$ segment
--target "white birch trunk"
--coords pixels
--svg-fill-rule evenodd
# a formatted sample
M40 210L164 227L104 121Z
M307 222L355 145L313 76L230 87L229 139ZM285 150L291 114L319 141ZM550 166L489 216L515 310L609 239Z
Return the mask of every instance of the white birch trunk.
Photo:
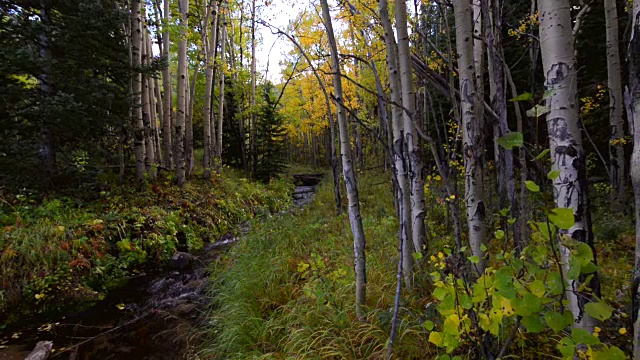
M145 146L145 167L147 171L152 178L156 178L157 174L157 170L154 166L155 162L155 145L152 126L152 123L155 119L152 113L152 103L153 97L150 85L151 77L146 74L142 76L143 87L142 100L143 119ZM147 29L145 20L143 17L142 46L142 66L148 67L150 62L149 55Z
M164 10L164 17L162 41L162 56L167 60L167 67L162 72L162 80L164 96L163 101L164 113L162 119L162 139L164 159L164 166L168 169L173 169L173 148L172 144L173 132L172 128L173 110L170 65L170 33L168 23L170 18L169 11L169 4L170 0L164 0L163 4Z
M409 177L411 184L411 195L412 239L415 253L423 253L425 246L425 238L426 234L425 221L426 210L424 196L424 184L422 176L423 168L421 150L415 128L414 119L416 115L415 94L412 70L411 55L409 44L409 36L407 26L407 10L405 1L396 1L396 27L398 38L398 60L402 91L403 119L405 138L405 144L407 149L409 166Z
M553 171L559 171L560 175L553 183L556 207L574 209L575 223L572 228L561 233L578 241L589 243L590 233L587 204L585 156L582 144L582 138L579 123L579 107L577 103L577 72L574 54L574 41L569 0L538 0L538 7L540 18L540 42L545 78L545 89L548 95L546 105L549 111L546 116L549 137ZM574 326L592 331L596 321L584 312L585 294L577 294L581 282L569 280L567 292L568 306L574 316ZM559 244L565 275L568 270L570 255L569 249Z
M612 209L619 211L623 209L626 196L625 163L624 147L621 141L624 136L623 98L619 44L618 21L617 7L615 0L604 0L606 27L606 37L608 77L608 89L610 100L610 141L609 145L610 159L610 180L613 187Z
M187 90L187 41L186 35L188 24L188 10L189 4L188 0L179 0L180 16L179 26L180 28L180 37L178 53L178 67L177 90L178 99L177 110L177 117L175 125L175 157L176 175L178 184L182 186L185 182L185 172L186 174L184 153L185 123L187 104L187 98L186 100Z
M484 273L484 256L483 245L485 241L486 233L484 221L486 211L484 201L482 169L481 159L483 154L481 121L476 116L477 97L475 83L475 68L473 56L473 41L472 12L470 0L462 0L454 2L454 8L456 28L456 45L458 57L463 145L463 153L465 169L465 200L469 233L469 241L472 255L478 256L480 260L475 267L479 274Z
M225 90L225 67L226 69L225 58L227 33L226 22L223 20L223 25L220 31L221 53L220 60L219 91L218 114L218 125L216 146L217 146L216 154L217 160L217 167L222 165L222 144L224 114Z
M213 147L212 136L215 137L211 130L215 128L211 126L212 121L212 95L214 70L213 57L215 50L217 39L218 8L217 4L213 4L211 26L209 35L207 37L207 29L205 26L202 31L202 40L205 51L205 62L206 66L205 79L205 93L204 100L205 104L203 125L204 139L204 145L203 170L205 179L209 179L211 175L211 160Z
M140 0L132 0L131 5L131 48L132 64L134 71L132 82L133 110L133 135L135 160L136 180L140 183L145 182L145 143L142 102L142 74L138 69L140 68L142 59L142 22L141 5Z
M387 52L387 64L389 71L389 79L391 91L392 111L393 157L396 180L398 185L397 194L398 211L400 226L399 234L400 238L402 255L402 270L407 288L411 288L413 284L413 259L411 255L413 247L412 236L411 201L411 190L408 175L408 163L406 155L405 138L403 131L402 92L398 66L398 57L395 38L388 12L388 0L379 0L379 7L380 17L384 29Z
M328 37L331 54L331 64L336 106L337 106L343 172L347 193L349 218L354 240L354 265L356 284L356 313L359 318L363 317L363 307L366 302L366 258L365 253L366 241L361 217L358 190L353 168L347 118L344 108L340 66L336 41L334 35L332 23L327 0L321 0L322 13Z

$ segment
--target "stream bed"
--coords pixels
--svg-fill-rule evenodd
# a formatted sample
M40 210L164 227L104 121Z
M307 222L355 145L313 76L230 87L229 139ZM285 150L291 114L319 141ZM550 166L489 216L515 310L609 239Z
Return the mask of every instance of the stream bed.
M52 346L52 351L48 359L93 360L130 359L145 360L195 359L197 346L205 335L202 329L206 328L206 316L203 316L209 305L208 289L209 285L209 265L213 262L243 235L251 231L247 222L238 228L238 238L232 234L225 234L213 243L205 244L204 248L195 253L177 253L170 259L168 270L141 272L131 278L126 285L109 293L105 299L87 310L69 313L49 323L38 324L18 330L0 332L0 360L24 360L37 344L42 347ZM293 194L294 207L301 208L312 200L316 186L322 178L321 174L294 175L296 188Z

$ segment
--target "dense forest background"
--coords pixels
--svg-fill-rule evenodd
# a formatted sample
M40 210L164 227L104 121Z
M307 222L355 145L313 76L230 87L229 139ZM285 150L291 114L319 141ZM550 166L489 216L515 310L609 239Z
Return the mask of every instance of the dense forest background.
M300 354L331 358L503 358L519 349L543 349L563 358L614 359L640 355L640 229L640 99L639 1L594 0L312 1L282 29L264 14L271 8L292 5L258 0L42 0L38 1L0 1L0 225L0 309L8 325L38 312L61 311L71 302L95 301L142 263L165 261L177 252L195 250L245 221L289 206L290 174L304 167L329 173L317 205L295 219L300 229L332 223L326 230L327 249L308 242L272 258L293 264L289 276L258 285L263 287L294 286L252 315L228 310L250 298L226 286L235 280L216 274L221 294L235 294L235 304L216 292L212 316L220 322L212 337L216 351L242 358L248 354ZM283 325L267 340L238 338L238 333L253 331L238 325L243 316L283 321L282 309L306 301L318 306L292 309L319 317L295 325L310 332L292 333ZM287 41L279 66L279 79L257 69L256 51L266 31ZM355 341L348 353L330 355L328 342ZM262 266L241 253L256 250L242 246L231 255L250 268ZM317 332L362 328L356 342L347 331L330 340ZM249 278L238 265L219 268L220 273ZM287 238L292 230L274 221L273 228ZM322 343L328 348L306 349L304 343ZM523 351L518 356L531 359L540 353ZM270 343L256 351L250 343Z

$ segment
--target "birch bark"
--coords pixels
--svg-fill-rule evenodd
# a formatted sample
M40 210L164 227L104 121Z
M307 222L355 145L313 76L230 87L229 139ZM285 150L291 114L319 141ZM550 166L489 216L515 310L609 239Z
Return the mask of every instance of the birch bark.
M331 65L333 82L335 94L335 100L338 113L338 119L343 175L345 182L347 193L349 218L354 240L354 265L356 284L356 313L359 319L363 319L363 307L366 301L366 258L365 253L366 241L360 211L359 197L358 190L353 168L347 117L344 110L341 76L337 46L333 30L332 22L327 0L321 0L322 14L329 42L331 54Z
M421 150L415 128L414 119L416 115L415 94L412 70L411 56L407 23L407 12L405 0L400 0L395 3L396 30L398 35L398 60L402 93L402 103L404 110L402 114L406 148L408 156L409 170L409 177L411 184L411 214L412 222L411 226L414 251L420 253L424 252L425 242L425 218L426 212L424 196L424 184L422 175L423 169Z
M558 171L560 175L553 182L555 203L558 208L569 208L573 210L575 218L575 225L568 230L561 232L561 236L568 236L578 241L587 243L593 248L587 203L587 189L585 159L579 122L579 108L577 102L577 71L574 53L574 41L569 0L538 0L538 7L540 18L540 44L545 76L545 89L548 95L546 105L549 111L546 115L552 161L552 171ZM574 326L592 331L596 321L584 312L584 306L589 298L577 290L581 285L579 281L569 281L567 295L569 308L574 315ZM565 275L568 271L568 266L571 255L569 249L559 244ZM597 276L589 287L597 289Z
M624 134L623 103L620 56L619 48L618 17L616 2L615 0L604 0L606 27L606 38L608 77L607 75L610 101L610 143L609 141L611 183L614 191L611 205L613 209L619 211L623 209L626 193L625 168L625 162L624 147L622 141Z
M473 36L471 4L469 0L454 1L454 12L456 27L456 45L458 57L459 73L460 100L463 140L463 152L465 171L465 199L469 232L469 241L472 255L478 256L479 261L476 265L476 270L480 275L485 271L483 247L486 235L484 220L486 211L484 201L482 169L481 159L483 154L481 121L476 117L477 98L475 82L475 68L473 56Z
M400 230L399 234L403 261L402 266L406 287L411 288L413 283L412 278L413 267L412 244L411 192L408 174L408 162L406 156L405 137L403 131L402 93L398 67L398 57L395 38L388 12L388 0L379 0L379 7L380 18L383 25L387 50L387 64L389 71L389 79L391 91L392 111L393 157L396 179L398 185L396 197L399 209Z
M136 174L136 180L140 183L144 182L145 170L145 144L142 100L142 75L139 69L141 65L142 57L142 22L141 5L140 0L132 0L131 5L131 47L132 65L134 69L132 82L133 112L132 110L134 135L133 139L134 143L135 164Z
M177 108L177 117L175 125L175 159L177 183L182 186L185 182L185 160L184 156L185 122L187 103L186 94L187 96L187 56L186 52L187 48L187 40L186 35L188 24L188 14L189 4L188 0L179 0L180 19L179 23L180 33L180 37L178 53L178 67L177 90L178 101Z

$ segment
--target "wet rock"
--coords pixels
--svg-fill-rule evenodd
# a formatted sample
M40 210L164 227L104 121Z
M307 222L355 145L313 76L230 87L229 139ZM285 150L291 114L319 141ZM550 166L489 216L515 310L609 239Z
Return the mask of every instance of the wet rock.
M174 269L186 269L192 262L195 258L196 257L188 253L183 252L179 252L175 254L169 259L169 265Z

